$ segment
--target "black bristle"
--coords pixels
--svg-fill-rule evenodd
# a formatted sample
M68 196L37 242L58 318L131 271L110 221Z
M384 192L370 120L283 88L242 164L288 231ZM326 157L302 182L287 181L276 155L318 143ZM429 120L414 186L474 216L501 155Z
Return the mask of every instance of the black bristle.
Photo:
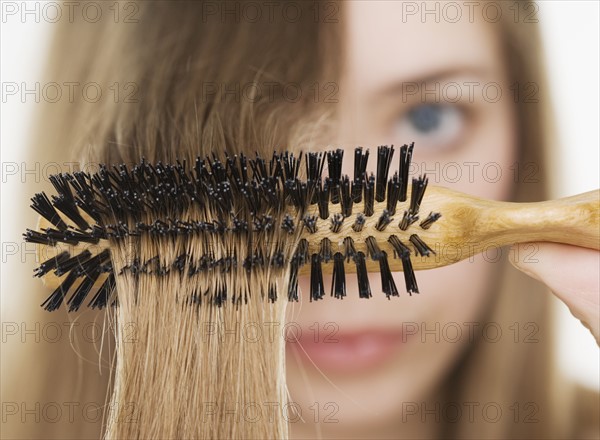
M285 214L281 226L282 229L289 234L293 234L295 230L295 226L294 221L291 215L289 214Z
M309 152L306 156L307 162L306 160L307 172L307 178L310 180L316 181L320 179L322 175L322 171L325 163L324 161L325 157L323 152Z
M412 296L412 293L419 293L416 279L410 258L411 257L402 258L403 270L404 275L405 279L405 283L407 292Z
M421 222L420 225L421 228L426 230L430 228L432 224L438 220L441 216L441 213L437 213L431 212L426 219Z
M365 256L363 252L359 252L354 255L353 259L356 265L357 281L358 281L359 297L362 298L369 298L372 296L368 277L368 273L365 260Z
M228 292L227 286L224 282L216 287L213 293L212 302L216 307L221 307L227 302ZM264 290L261 295L264 297Z
M276 268L280 268L284 267L285 263L285 257L282 251L278 250L271 255L270 262L271 266Z
M325 219L329 218L329 186L326 181L323 185L320 180L316 188L317 194L318 206L319 214L320 218Z
M74 199L70 199L62 195L52 196L52 201L53 205L75 223L80 230L83 231L90 229L89 223L82 217L76 204Z
M331 291L331 296L334 296L335 298L342 299L346 296L346 283L345 279L344 256L340 252L336 252L333 257L334 261L332 282Z
M341 212L344 217L349 217L352 213L353 203L353 199L351 193L350 186L350 182L348 176L344 176L341 181L340 186L340 192Z
M404 211L404 213L402 219L399 224L399 228L402 230L407 230L411 225L417 221L418 221L419 217L417 215L413 215L408 211Z
M101 239L93 232L83 232L70 230L66 230L64 234L65 239L73 242L82 243L97 244Z
M131 273L134 276L140 275L142 266L140 261L138 257L134 257L131 262L123 266L120 271L119 274L120 275L127 272Z
M62 219L54 207L45 193L39 193L34 195L31 199L32 203L30 206L39 214L55 226L60 230L65 230L69 227Z
M355 256L356 252L354 241L351 237L347 237L343 239L344 249L344 253L345 257L348 261Z
M91 258L91 252L86 249L79 254L64 261L60 262L56 267L54 272L56 276L61 276L69 271L78 272L73 270L81 267L83 263Z
M54 238L50 237L45 231L41 232L27 229L23 236L23 237L26 242L44 245L49 246L55 246L58 241Z
M308 214L304 216L303 221L304 224L307 230L311 233L316 233L318 229L317 226L317 216L313 215L308 215Z
M366 220L365 216L361 213L358 213L356 216L355 221L352 227L352 229L356 232L361 232L365 224Z
M327 152L328 170L329 177L335 182L339 181L341 177L343 160L344 150L342 149L330 150L332 151Z
M81 282L67 302L69 312L77 311L89 293L96 282L100 274L98 267L97 267L90 273L86 273Z
M268 232L272 230L275 224L275 220L273 216L269 215L261 215L253 218L253 228L254 232Z
M248 253L242 262L242 266L249 275L254 267L254 256L252 253ZM190 265L189 274L190 276L194 275L198 273L202 270L202 266L193 261L192 261Z
M309 245L307 240L303 238L299 241L293 258L297 259L301 265L308 263L309 257Z
M377 261L382 256L382 252L378 245L376 239L372 236L368 236L365 241L367 248L368 254L371 258L372 260Z
M227 172L230 176L230 179L233 185L239 188L239 184L242 183L241 171L241 165L238 161L237 155L231 156L225 151L225 167ZM185 175L182 168L178 166L178 174L180 178ZM271 165L278 155L274 151ZM279 167L282 164L278 163ZM177 163L180 164L179 160Z
M406 145L403 145L400 150L399 172L400 184L399 201L403 202L407 200L408 178L414 144L413 142L410 146Z
M300 266L300 262L298 258L292 258L290 262L290 272L288 286L288 301L292 302L296 302L299 300L298 293L298 271Z
M310 301L323 299L324 295L324 287L322 270L321 263L321 257L316 253L311 256L311 263L310 286Z
M290 261L290 273L288 287L288 301L298 301L298 272L300 267L308 262L309 257L308 250L308 241L305 239L301 239L298 243L298 245Z
M375 177L372 173L369 177L364 180L364 214L368 217L372 216L374 212L374 207L375 185Z
M142 265L140 271L142 273L150 275L162 276L168 273L168 269L166 265L162 262L160 256L157 255L153 257L146 260Z
M274 303L276 302L278 297L277 294L277 290L276 286L274 282L271 282L269 285L268 294L268 298L269 302Z
M330 202L333 206L340 203L340 181L334 181L329 177L325 178L325 182L329 190L328 190L330 198Z
M323 152L310 152L306 154L306 158L307 192L311 204L317 203L319 194L315 191L317 183L322 181L321 180L322 171L325 163L324 158L325 157Z
M293 206L297 208L301 213L305 210L308 204L308 187L306 182L303 182L298 179L292 180L286 180L284 187L284 191L288 197L291 201ZM244 189L244 194L246 192Z
M379 231L384 231L387 226L391 223L393 219L392 219L388 210L386 209L385 208L382 214L379 218L375 226L375 228Z
M64 251L59 254L50 258L45 261L38 267L34 271L34 276L41 277L58 266L69 260L70 256L69 252Z
M393 177L389 180L388 184L387 195L387 209L390 215L394 215L396 211L397 202L398 202L400 194L400 181L398 173L396 172Z
M51 175L49 178L59 195L52 197L52 202L55 207L66 215L71 220L75 223L80 230L85 231L91 227L88 223L81 215L78 208L69 183L69 175L65 174Z
M354 154L354 181L361 181L365 176L367 165L368 164L369 150L363 151L363 147L356 147Z
M91 176L87 173L81 171L77 171L70 176L69 181L75 190L77 195L75 199L75 204L98 223L101 223L101 212L104 211L105 206L97 203L92 181Z
M123 238L128 236L133 235L126 224L121 222L117 224L106 225L105 229L105 233L107 237L114 238ZM146 225L139 221L136 226L140 231L149 232L153 234L161 234L161 231L169 227L167 224L157 219L152 225Z
M283 176L285 180L293 180L297 178L302 156L302 152L301 151L298 158L295 157L294 154L286 151L281 156L281 160L283 164Z
M331 190L331 204L338 204L340 199L339 190L340 190L339 186L341 177L344 151L343 149L338 149L333 151L329 151L327 154L328 169L329 179Z
M353 203L359 203L362 201L363 183L366 177L366 170L368 162L369 152L368 148L364 153L362 147L356 147L354 154L354 176L353 176L351 192Z
M385 200L389 170L394 153L394 148L393 145L391 147L385 146L378 146L377 159L376 186L376 191L375 200L378 202L382 202Z
M340 231L344 221L344 216L343 218L342 214L336 213L331 219L331 224L330 229L333 233L337 233Z
M80 259L80 264L72 270L76 270L79 276L89 276L95 272L101 269L102 265L110 261L110 251L107 249L105 249L93 257L88 259L84 258Z
M427 257L431 254L436 254L417 234L413 234L409 237L409 241L414 245L417 255L423 256L427 256Z
M181 274L185 271L187 263L188 263L189 255L185 253L184 253L182 254L181 254L175 259L171 265L171 267Z
M409 248L395 235L391 235L388 240L389 244L390 243L394 249L395 254L397 258L402 258L405 256L410 256L411 253Z
M413 293L419 293L415 275L410 257L411 253L409 248L400 241L397 236L393 235L387 240L392 246L398 258L401 258L407 293L408 292L410 296Z
M259 181L260 180L267 178L270 174L267 169L266 162L264 158L259 155L258 151L255 151L255 155L254 159L249 159L248 162L252 170L253 176L257 177ZM220 162L213 153L213 158L212 163L208 157L207 160L211 168L211 171L215 177L215 181L222 181L225 174Z
M41 305L45 310L49 311L53 311L58 309L62 304L68 292L71 288L77 279L78 275L75 271L71 271L67 276L49 297Z
M417 178L413 178L412 182L411 197L409 213L413 216L415 216L418 214L423 197L428 183L428 179L425 174Z
M394 279L390 270L386 252L382 250L379 260L379 264L381 279L382 290L388 299L392 296L399 296L399 295Z
M114 308L118 307L119 303L119 299L117 295L113 300L110 305L113 309Z
M299 268L307 262L309 257L308 254L308 243L306 239L301 239L298 243L298 245L290 261L290 272L288 286L288 301L299 301L298 292L298 274Z
M328 263L331 259L332 258L331 253L331 248L332 244L330 240L327 238L325 238L321 240L320 247L320 256L322 260L324 263Z
M363 179L354 179L351 184L351 196L353 203L360 203L362 200L363 183Z
M186 300L186 304L198 307L202 304L202 295L201 291L197 290L195 290Z

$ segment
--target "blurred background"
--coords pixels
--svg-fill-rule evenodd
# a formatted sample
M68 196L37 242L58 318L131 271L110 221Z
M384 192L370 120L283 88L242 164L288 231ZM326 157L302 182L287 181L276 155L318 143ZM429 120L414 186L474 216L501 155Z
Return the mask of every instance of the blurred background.
M599 1L540 1L538 15L545 39L545 53L558 128L560 150L554 162L552 196L558 198L599 188L599 119L599 52L599 25L600 5ZM22 19L7 13L15 5L27 4L27 8L34 10L36 2L13 2L1 1L2 8L1 33L1 79L2 87L0 136L1 148L1 241L2 245L1 292L2 306L27 292L8 291L8 284L19 285L11 276L12 268L22 263L20 258L14 256L15 246L20 246L20 235L28 225L22 225L18 214L29 203L20 196L21 174L30 168L24 167L25 153L35 128L32 122L37 103L33 94L24 99L7 93L11 84L33 84L40 81L53 28L52 23L39 19L33 14ZM572 317L565 305L556 303L559 320L558 362L566 374L596 389L600 388L599 348L588 330Z

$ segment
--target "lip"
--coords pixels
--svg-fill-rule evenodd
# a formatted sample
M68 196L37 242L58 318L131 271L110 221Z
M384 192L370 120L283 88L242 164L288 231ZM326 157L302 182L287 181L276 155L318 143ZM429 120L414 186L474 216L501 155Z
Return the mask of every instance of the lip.
M382 366L396 354L407 341L400 330L366 330L354 332L338 333L327 338L321 337L307 329L297 340L288 337L286 348L289 354L296 355L305 363L314 365L320 369L335 373L356 374L375 369Z

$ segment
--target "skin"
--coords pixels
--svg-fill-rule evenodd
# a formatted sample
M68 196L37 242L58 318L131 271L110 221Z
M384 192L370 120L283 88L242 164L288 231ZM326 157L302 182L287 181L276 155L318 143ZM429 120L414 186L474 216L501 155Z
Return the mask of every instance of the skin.
M598 269L600 265L600 252L574 246L552 243L535 243L539 248L535 263L529 262L517 255L512 255L511 262L514 266L528 275L542 282L561 300L567 305L573 315L592 333L596 340L600 345L600 280L598 276ZM521 245L519 251L524 249L525 245Z
M333 145L343 145L346 155L344 173L352 175L352 155L354 146L399 145L414 140L416 145L413 161L418 167L413 175L427 172L431 183L490 199L508 199L512 188L510 166L514 162L517 147L513 105L501 60L498 37L492 26L482 20L457 25L442 22L422 24L420 20L401 21L401 2L347 2L345 16L347 58L339 96L339 132ZM291 423L292 437L359 438L430 438L437 435L435 424L422 424L416 417L402 422L403 402L425 403L435 397L436 389L469 344L466 326L458 342L423 331L471 322L477 322L491 296L494 265L479 256L451 266L416 274L421 294L410 297L404 292L403 273L393 274L401 296L388 301L382 293L378 274L369 274L373 297L368 300L359 299L355 276L347 275L348 297L341 301L328 298L315 304L308 301L309 277L300 280L303 301L290 307L289 319L303 330L299 342L288 342L288 385L292 399L301 409L305 423ZM598 337L598 252L551 244L540 244L539 263L531 267L515 260L516 267L546 283ZM312 356L325 346L329 352L349 345L357 337L396 339L384 356L375 362L346 367ZM433 105L442 107L440 121L433 130L422 132L409 113ZM432 91L437 83L441 91L452 82L460 84L461 99L453 103L456 93L421 94L405 87L423 86ZM481 92L483 85L497 82L505 96L497 102L484 98ZM504 173L495 183L483 177L482 169L486 163L496 164ZM376 150L371 148L370 170L374 171ZM460 165L460 179L450 166L454 162ZM465 83L479 84L472 95ZM470 177L469 162L478 164ZM422 327L413 335L413 322ZM325 285L328 290L332 279L325 276ZM398 168L396 154L391 170ZM558 263L562 265L560 273L553 269ZM528 255L526 250L515 255Z

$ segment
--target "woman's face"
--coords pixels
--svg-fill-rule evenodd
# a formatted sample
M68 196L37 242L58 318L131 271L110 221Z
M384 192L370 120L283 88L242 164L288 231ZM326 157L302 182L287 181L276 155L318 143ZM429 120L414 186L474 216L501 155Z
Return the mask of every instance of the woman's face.
M476 15L471 23L465 17L458 23L449 23L432 15L407 15L402 2L353 2L344 2L346 64L343 78L339 85L339 134L333 145L342 145L346 153L345 173L352 175L353 147L370 147L372 160L377 145L394 144L397 150L404 143L415 142L413 175L427 173L430 185L438 185L490 199L502 199L508 196L514 176L511 169L516 147L513 96L505 74L496 27ZM403 273L395 273L395 281L402 295L388 301L380 288L379 273L370 275L373 298L359 300L355 275L347 275L348 296L342 301L330 297L318 302L308 302L309 277L300 279L303 301L290 307L289 320L303 329L299 342L288 342L288 384L292 400L302 411L303 422L291 423L293 436L355 437L414 436L425 426L414 417L401 420L407 404L425 404L482 325L476 325L492 289L489 282L495 265L479 256L448 267L416 273L420 294L410 296L404 292ZM397 151L392 170L397 166ZM332 279L325 277L326 287Z

